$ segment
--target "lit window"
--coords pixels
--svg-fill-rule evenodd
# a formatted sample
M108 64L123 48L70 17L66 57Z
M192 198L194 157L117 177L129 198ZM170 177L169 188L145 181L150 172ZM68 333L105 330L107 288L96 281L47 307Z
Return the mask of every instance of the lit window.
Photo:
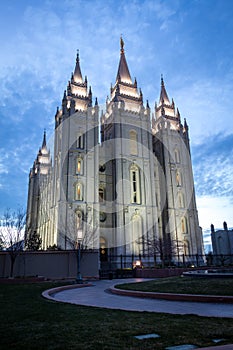
M83 200L82 195L83 190L82 185L83 184L77 183L75 187L75 200L81 201Z
M81 158L77 158L76 161L76 174L77 174L81 175L83 172L83 168L82 170L83 166L83 162Z
M177 172L176 175L176 185L180 187L181 185L181 176L179 172Z
M187 224L186 219L184 216L181 220L181 233L185 234L186 232L187 234Z
M130 138L130 154L136 155L138 154L137 145L137 134L135 130L131 130L129 134Z

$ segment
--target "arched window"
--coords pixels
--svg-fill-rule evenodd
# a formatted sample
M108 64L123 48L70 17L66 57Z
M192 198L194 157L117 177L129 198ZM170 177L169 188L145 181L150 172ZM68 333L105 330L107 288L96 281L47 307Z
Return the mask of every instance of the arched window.
M179 188L181 185L181 175L178 170L176 173L176 184Z
M104 187L100 186L102 187L99 187L99 202L103 202L105 199L105 191Z
M137 146L137 132L135 130L131 130L129 133L130 139L130 154L135 155L139 154L138 153Z
M139 170L137 166L133 165L130 169L130 173L131 189L131 203L140 204L141 202L140 185Z
M78 157L77 159L76 157L76 174L78 175L82 175L83 173L83 162L82 158Z
M190 250L189 241L188 240L184 240L184 255L190 255Z
M176 150L174 151L175 159L175 163L180 163L180 154L178 150Z
M187 234L187 222L185 217L184 216L181 220L181 233L185 234L186 232Z
M106 221L107 216L106 213L101 211L99 215L100 222L102 222Z
M137 254L141 253L142 251L142 241L141 243L142 235L142 219L140 215L137 214L132 217L132 253Z
M76 222L76 226L77 230L82 229L83 221L82 223L83 218L83 214L81 210L76 210L78 211L75 211Z
M75 186L75 200L80 201L84 200L83 199L83 187L81 183L77 183Z
M180 192L178 195L178 202L179 208L184 208L184 200L183 193Z

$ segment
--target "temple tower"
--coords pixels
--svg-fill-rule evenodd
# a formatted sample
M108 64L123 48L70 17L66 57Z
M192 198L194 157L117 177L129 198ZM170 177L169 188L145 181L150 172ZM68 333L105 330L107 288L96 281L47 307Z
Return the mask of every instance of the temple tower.
M100 210L104 213L105 221L101 222L100 231L101 240L116 254L142 254L147 253L147 247L142 244L143 237L152 236L158 234L157 225L157 209L155 203L155 193L153 177L153 167L149 167L154 161L152 146L150 112L148 103L144 108L142 91L138 89L136 80L132 81L125 56L123 39L121 38L120 60L115 83L110 92L110 96L106 102L106 112L101 119L101 148L104 153L106 158L104 171L100 171L100 190L107 194L100 204Z
M88 88L87 76L83 80L80 66L79 53L77 53L76 64L75 68L64 94L62 102L62 108L57 110L55 117L55 137L54 160L54 199L53 206L55 221L55 232L57 232L57 245L64 249L71 248L80 241L87 247L95 249L98 245L98 226L99 222L98 213L98 166L99 162L98 149L98 137L99 133L98 124L99 122L98 117L99 111L97 100L94 107L92 105L92 94L91 87Z
M50 154L50 152L47 147L46 140L46 132L44 131L43 141L29 174L29 186L27 206L26 224L25 237L25 241L31 237L35 233L40 233L42 238L43 246L46 249L50 240L50 218L51 220L50 211L50 200L52 172L52 164Z
M199 225L195 197L193 176L190 151L188 127L186 119L183 126L178 108L176 110L174 101L170 102L163 79L161 77L161 89L159 103L155 107L155 114L156 118L152 120L153 144L153 150L157 160L157 169L155 174L156 188L156 195L158 199L159 215L158 220L160 237L162 237L165 243L165 254L177 255L202 254L203 250L202 234Z

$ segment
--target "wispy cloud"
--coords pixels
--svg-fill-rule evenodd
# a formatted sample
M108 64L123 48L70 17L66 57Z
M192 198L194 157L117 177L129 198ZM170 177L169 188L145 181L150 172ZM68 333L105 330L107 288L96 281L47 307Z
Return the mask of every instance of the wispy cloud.
M208 195L233 197L233 134L226 136L220 134L209 138L203 143L193 147L193 160L196 189L197 194L203 196Z
M6 157L1 155L0 160L0 175L3 174L8 174L9 170L8 172L8 168L5 163L5 159ZM0 154L2 154L3 150L4 149L0 149Z

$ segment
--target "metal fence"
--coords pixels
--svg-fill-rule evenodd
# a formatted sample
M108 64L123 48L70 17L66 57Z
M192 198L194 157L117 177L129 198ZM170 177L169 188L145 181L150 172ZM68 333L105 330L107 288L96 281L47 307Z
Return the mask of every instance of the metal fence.
M158 256L156 255L133 255L109 255L107 261L101 262L100 275L103 277L112 273L117 276L118 274L127 276L132 275L133 268L138 267L150 268L157 267L155 268L173 267L180 267L184 268L193 267L222 267L232 265L233 267L233 255L225 255L221 254L217 255L212 254L198 255L200 254L190 255L183 255L185 254L177 255Z

